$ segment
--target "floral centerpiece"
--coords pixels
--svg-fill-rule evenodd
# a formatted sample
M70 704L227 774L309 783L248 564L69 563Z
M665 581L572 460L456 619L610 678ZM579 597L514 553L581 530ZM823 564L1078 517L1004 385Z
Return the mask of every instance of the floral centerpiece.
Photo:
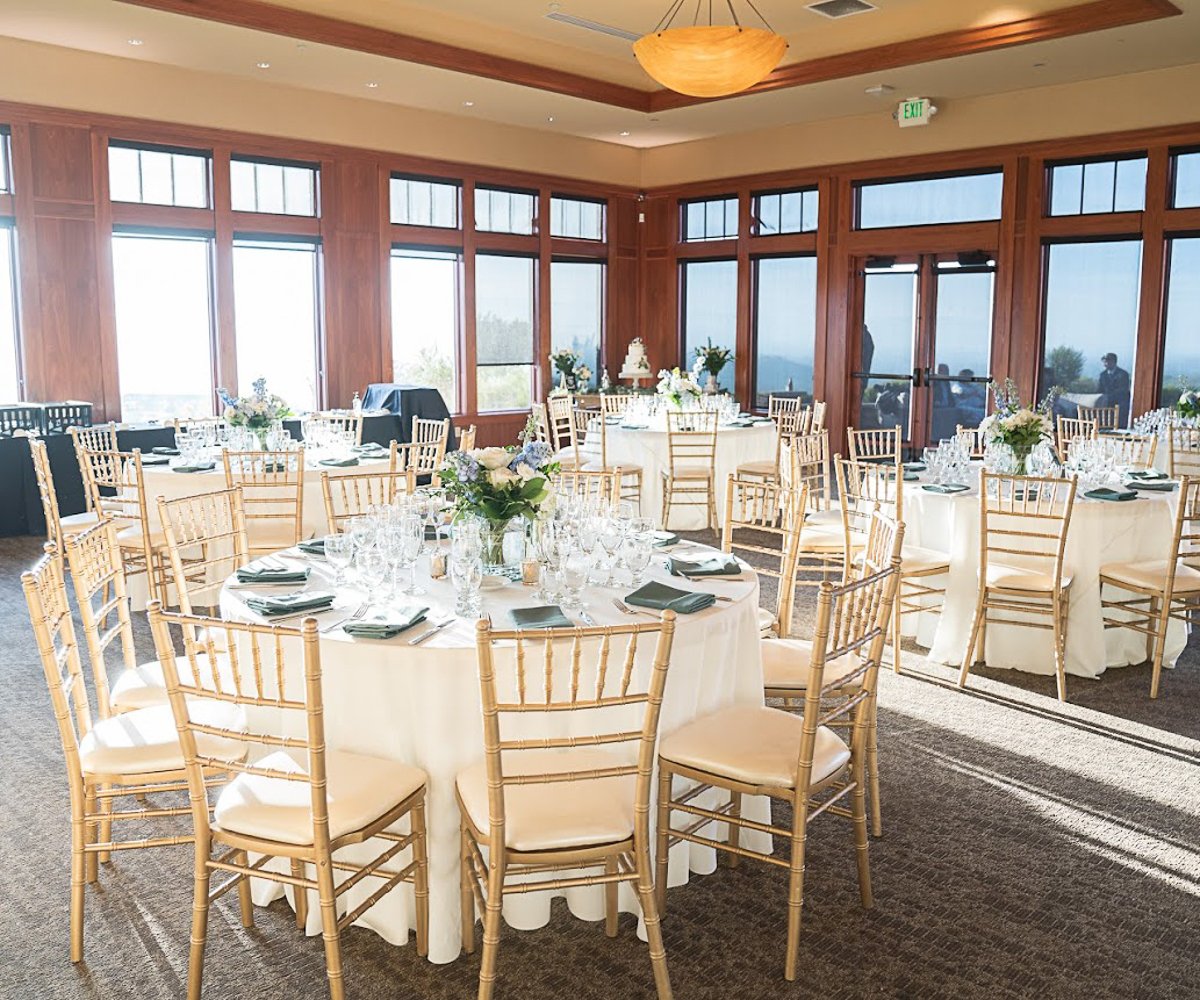
M503 543L504 535L511 521L519 517L533 520L544 502L551 496L550 477L558 471L560 465L554 461L549 444L536 440L528 440L521 446L495 447L454 452L447 456L440 474L445 493L453 501L456 513L474 515L484 521L483 542L483 562L489 570L494 571L504 566Z
M1200 391L1185 388L1181 393L1174 407L1176 413L1181 417L1188 419L1200 418Z
M1054 442L1054 426L1051 416L1058 394L1057 387L1052 389L1036 408L1024 404L1015 383L1009 378L1002 385L992 382L990 387L995 403L995 411L980 424L981 436L986 444L1008 446L1016 460L1016 474L1026 475L1029 456L1039 444Z
M217 392L223 404L223 418L230 426L247 428L255 433L264 451L267 447L266 438L271 428L279 424L293 412L282 398L267 391L265 378L259 378L252 383L252 395L234 398L225 388L218 388Z
M684 372L677 367L669 371L660 369L657 390L657 395L666 400L677 409L683 409L685 400L696 399L702 394L693 372Z
M719 377L724 368L734 357L733 353L729 348L716 346L708 339L706 345L695 347L695 353L696 363L693 371L697 377L702 372L707 373L707 380L706 391L712 393L717 391Z
M587 379L590 380L591 374L590 370L581 365L582 359L579 353L565 348L552 352L549 356L550 363L559 374L559 381L556 392L570 391L574 390L583 370L587 370Z

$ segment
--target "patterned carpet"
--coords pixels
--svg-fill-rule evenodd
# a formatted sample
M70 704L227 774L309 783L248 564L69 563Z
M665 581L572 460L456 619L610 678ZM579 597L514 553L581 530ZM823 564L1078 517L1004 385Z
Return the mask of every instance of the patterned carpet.
M876 909L859 908L849 826L833 817L819 819L810 830L800 982L783 981L786 873L752 862L670 891L664 931L675 996L697 1000L792 997L903 998L1200 998L1200 646L1194 641L1177 669L1167 672L1159 701L1148 701L1149 668L1113 669L1096 682L1072 678L1069 706L1054 700L1052 678L980 670L965 693L955 689L951 670L930 664L911 646L902 675L882 675L879 713L885 836L870 845ZM85 963L68 962L68 827L61 753L17 575L39 552L32 539L0 539L0 623L8 636L0 674L0 992L4 1000L176 998L184 995L190 900L190 852L187 848L125 854L102 873L99 889L88 890ZM499 995L510 1000L640 998L654 996L649 962L631 916L623 915L617 940L559 909L544 930L502 932ZM317 999L327 996L320 940L300 938L283 902L258 911L256 930L241 929L232 895L214 908L206 967L206 997ZM342 936L349 998L465 998L477 989L478 953L441 967L417 959L413 947L391 947L369 931L353 928Z

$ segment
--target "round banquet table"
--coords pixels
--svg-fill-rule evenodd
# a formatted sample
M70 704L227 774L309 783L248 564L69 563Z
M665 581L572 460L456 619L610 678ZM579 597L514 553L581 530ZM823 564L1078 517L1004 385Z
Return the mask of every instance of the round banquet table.
M1178 493L1140 493L1137 500L1118 502L1087 499L1081 490L1076 497L1064 557L1064 571L1073 577L1068 615L1066 673L1095 679L1108 668L1137 664L1146 661L1146 637L1132 629L1104 629L1099 572L1103 564L1163 559L1171 546ZM929 649L930 660L959 667L966 649L976 603L980 550L980 518L978 489L947 495L925 491L917 481L904 484L905 543L949 552L950 568L940 614L916 614L904 617L904 631ZM988 623L985 658L988 667L1010 668L1038 674L1054 675L1053 647L1047 630ZM1186 626L1174 620L1169 626L1164 662L1172 666L1186 644ZM1020 564L1020 558L1009 556L999 561ZM1132 596L1114 589L1112 597Z
M425 622L389 640L351 638L339 627L320 635L325 732L328 748L392 759L422 768L428 774L428 837L430 900L429 960L438 964L453 961L461 952L459 877L459 819L454 789L456 774L484 757L474 620L459 619L416 647L409 641L426 629ZM706 589L731 598L697 614L679 615L660 720L661 736L711 711L735 704L764 704L757 618L758 576L747 568L741 577L683 585L683 589ZM552 896L564 895L573 914L586 920L603 919L603 887L591 886L507 896L502 913L510 926L528 930L548 923ZM358 920L393 944L403 944L414 927L412 886L402 883ZM684 884L691 873L706 874L716 870L713 850L681 842L671 850L668 885ZM501 629L510 627L507 610L535 605L531 588L510 584L482 592L483 608ZM584 593L588 610L598 625L626 624L636 620L616 610L611 599L629 593L629 585L612 589L592 586ZM428 622L441 622L453 608L454 593L447 580L433 581L419 573L427 593L415 599L431 607ZM242 602L251 590L226 587L221 600L222 617L237 621L263 621ZM362 604L363 593L346 587L323 622L334 623ZM332 590L332 573L320 559L309 558L309 590ZM253 897L261 905L286 893L281 885L256 880ZM767 800L745 800L746 815L765 823L771 819ZM641 914L632 886L622 883L618 902L622 911ZM368 880L346 893L343 904L350 909L373 891ZM379 850L369 843L346 849L345 856L368 860ZM653 643L639 644L637 670L649 670ZM656 558L647 578L676 582ZM315 898L309 908L308 934L321 933ZM298 641L289 667L299 676L302 666ZM769 849L769 837L753 833L758 848ZM556 713L555 724L570 727L569 713ZM286 559L301 560L296 550L286 550ZM637 747L628 745L631 762Z
M665 419L652 420L648 426L635 428L614 424L607 427L607 444L608 462L611 467L640 466L642 470L641 508L643 515L658 520L662 509L662 473L669 470L669 450ZM744 427L720 426L717 436L714 484L718 524L723 520L725 483L729 475L735 473L739 465L750 462L773 461L776 455L776 427L771 421ZM669 523L660 526L674 530L701 530L707 527L705 510L701 505L674 505Z

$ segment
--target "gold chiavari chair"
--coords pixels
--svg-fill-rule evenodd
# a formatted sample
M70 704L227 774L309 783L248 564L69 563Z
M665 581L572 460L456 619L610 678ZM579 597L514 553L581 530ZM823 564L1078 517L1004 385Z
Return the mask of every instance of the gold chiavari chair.
M1200 509L1200 479L1183 476L1180 485L1180 493L1171 545L1165 559L1105 564L1100 569L1100 585L1131 593L1136 596L1102 599L1104 610L1118 612L1121 617L1104 616L1105 629L1124 628L1140 632L1147 637L1146 655L1152 666L1150 698L1158 697L1168 628L1172 620L1183 621L1189 628L1200 621Z
M1072 575L1064 566L1064 555L1077 487L1077 480L993 474L983 470L980 483L980 556L977 603L958 681L959 687L965 687L970 667L986 654L987 624L992 623L1051 630L1059 701L1066 701L1065 663L1069 604ZM1021 617L995 618L993 611ZM1050 618L1050 624L1029 618Z
M657 892L664 911L669 846L685 841L785 868L789 875L786 980L797 979L808 823L826 811L852 820L861 900L865 909L873 906L868 857L865 750L871 725L879 664L898 575L897 558L884 571L835 587L827 581L821 585L802 716L766 706L741 705L727 708L683 726L663 739L659 754L657 841ZM769 797L790 805L792 822L788 828L752 821L741 816L742 798L747 795ZM741 845L742 829L770 834L791 845L787 859ZM824 697L827 667L848 661L854 666L841 680L853 692L831 704ZM713 790L724 791L730 798L722 808L706 808L695 800ZM699 832L712 823L728 826L727 842ZM684 813L687 826L672 825L672 813ZM687 791L674 790L676 775L689 783ZM833 730L838 725L848 728L848 742Z
M1095 439L1098 435L1097 425L1094 421L1058 416L1057 423L1056 445L1059 455L1065 458L1069 451L1071 442L1078 438Z
M546 630L493 631L489 620L477 622L477 644L483 712L485 760L458 774L456 788L461 820L461 892L462 936L467 952L474 952L476 900L484 915L479 1000L490 1000L494 992L503 897L508 893L592 885L605 886L606 934L615 938L618 928L617 895L620 882L633 882L640 901L659 1000L669 1000L671 992L654 891L650 852L649 811L658 723L675 628L675 613L666 610L659 621L628 625ZM642 638L653 645L653 660L637 651ZM507 737L510 726L521 726L525 739ZM581 875L577 871L602 867L603 874ZM527 879L536 875L552 875L540 882Z
M775 454L772 459L742 463L737 467L736 474L738 479L759 478L777 480L780 475L780 467L783 449L792 439L802 432L801 427L808 422L805 418L811 415L808 410L797 407L781 409L773 418L776 432Z
M218 437L221 432L228 430L229 424L221 417L193 417L191 418L174 418L174 427L175 447L179 447L186 441L188 437L202 430L211 432L210 441Z
M349 521L368 512L371 507L392 504L398 495L411 494L415 491L415 470L410 468L405 471L391 472L366 472L343 475L332 475L328 472L322 472L321 479L328 529L331 534L339 534L347 529Z
M129 799L186 790L183 756L174 722L168 707L146 708L93 723L59 555L48 542L45 555L21 579L38 650L50 694L66 764L70 810L70 961L81 962L84 951L85 886L98 881L99 863L115 851L187 844L192 836L166 833L114 841L111 825L142 821L158 826L161 821L190 814L188 806L113 808ZM220 738L206 735L200 741L213 766L206 770L205 780L210 783L243 749ZM226 714L208 704L205 718L219 722ZM248 891L242 903L250 907Z
M158 509L172 571L172 580L180 611L190 614L201 608L218 609L221 591L227 579L251 560L241 488L235 487L169 500L159 497Z
M632 393L609 393L600 394L601 412L604 417L624 417L628 410L630 404L635 397Z
M38 438L30 436L28 441L46 528L47 540L55 544L57 551L62 552L64 537L87 529L99 523L99 515L91 509L79 514L61 516L56 489L45 443Z
M814 400L811 409L811 419L809 433L815 433L827 430L825 424L827 405L825 401L818 400Z
M75 425L67 429L72 438L73 445L84 486L86 509L89 513L93 511L91 493L87 490L88 470L84 452L119 452L117 426L114 422L83 427Z
M556 491L563 492L575 497L595 502L607 508L617 503L621 498L620 490L622 470L618 468L610 470L604 469L570 469L563 469L552 479L553 487Z
M981 430L977 427L973 428L958 424L956 430L956 437L967 450L970 458L982 458L986 447Z
M1077 412L1078 419L1094 423L1098 431L1115 430L1120 427L1120 409L1118 405L1089 407L1080 405Z
M1122 434L1104 435L1102 440L1105 451L1112 456L1116 465L1135 470L1145 471L1153 468L1158 439L1155 435ZM1083 438L1074 438L1071 443L1072 447Z
M351 411L320 411L308 415L305 419L305 423L310 427L327 427L352 438L355 445L362 444L363 424L364 419L362 414Z
M418 477L429 476L435 479L434 485L437 485L437 476L443 465L450 435L451 423L449 419L439 420L426 419L414 416L412 426L410 460L409 466Z
M1169 474L1173 478L1178 479L1184 476L1193 477L1200 477L1200 428L1170 426L1170 435Z
M579 442L576 436L574 412L575 407L573 397L569 394L558 394L550 396L544 405L545 417L545 438L555 455L555 459L564 467L581 465L579 455Z
M793 488L774 481L755 479L744 480L730 474L726 483L721 545L724 552L738 556L753 565L757 574L777 580L777 603L774 611L762 607L758 608L758 622L761 638L789 635L791 631L799 547L800 521L788 513L805 507L804 486L799 487L801 494L798 498L793 495Z
M477 433L477 428L475 424L471 424L466 428L460 431L458 437L458 450L463 451L469 451L474 449Z
M608 450L608 422L603 409L598 411L576 407L572 412L576 461L573 467L590 470L613 471L616 467L610 461ZM621 464L620 499L629 500L640 505L643 471L642 466Z
M151 628L164 671L186 770L195 837L194 896L188 983L188 1000L200 1000L210 904L234 886L243 900L242 925L253 927L253 911L248 905L250 877L285 883L295 890L297 926L306 927L310 890L317 893L331 998L344 1000L340 933L401 882L412 883L415 893L417 953L424 957L428 947L428 891L425 810L426 776L422 770L399 762L327 748L323 719L322 676L316 621L307 618L299 631L267 625L241 624L165 612L154 602L149 611ZM202 775L215 762L202 741L213 733L241 748L246 756L227 765L235 775L210 806ZM232 665L225 677L204 668L200 645L189 636L222 634ZM196 707L214 699L240 712L237 720L216 728L207 722ZM384 847L374 859L363 865L335 858L341 849L375 839ZM368 877L383 883L362 902L338 916L337 907L344 894ZM291 873L273 872L264 866L273 859L288 859ZM411 861L397 870L386 863L411 847ZM233 877L210 891L213 872L227 872ZM182 633L184 654L177 654L175 628ZM389 829L407 817L409 833ZM350 874L337 885L334 872Z
M223 451L226 488L241 488L243 509L250 554L270 552L296 545L304 536L303 520L305 465L303 447L294 450L276 451Z
M719 413L704 411L667 411L668 467L661 472L663 494L661 520L662 528L668 528L671 510L675 506L702 506L706 507L708 526L715 531L717 523L715 475L716 446L719 421Z
M841 515L834 497L834 476L832 471L828 431L821 429L798 435L791 442L793 474L798 483L803 483L808 489L807 521L811 525L825 525L841 529ZM788 464L781 458L781 469Z
M781 416L788 415L798 416L803 406L801 396L781 396L770 394L768 400L767 415L773 420L777 421Z
M902 432L899 426L889 428L880 428L859 430L851 428L848 431L848 443L849 457L856 462L889 462L899 464L902 460Z

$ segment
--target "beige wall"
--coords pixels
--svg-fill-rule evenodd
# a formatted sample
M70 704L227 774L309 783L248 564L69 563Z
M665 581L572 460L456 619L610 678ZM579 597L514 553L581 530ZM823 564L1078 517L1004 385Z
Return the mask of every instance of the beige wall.
M942 103L939 113L929 126L901 130L887 112L797 125L661 147L643 152L641 179L643 188L805 167L861 161L1188 123L1199 120L1200 63L1184 66Z
M640 151L619 145L325 93L207 73L0 37L0 100L301 139L632 186L638 185Z

